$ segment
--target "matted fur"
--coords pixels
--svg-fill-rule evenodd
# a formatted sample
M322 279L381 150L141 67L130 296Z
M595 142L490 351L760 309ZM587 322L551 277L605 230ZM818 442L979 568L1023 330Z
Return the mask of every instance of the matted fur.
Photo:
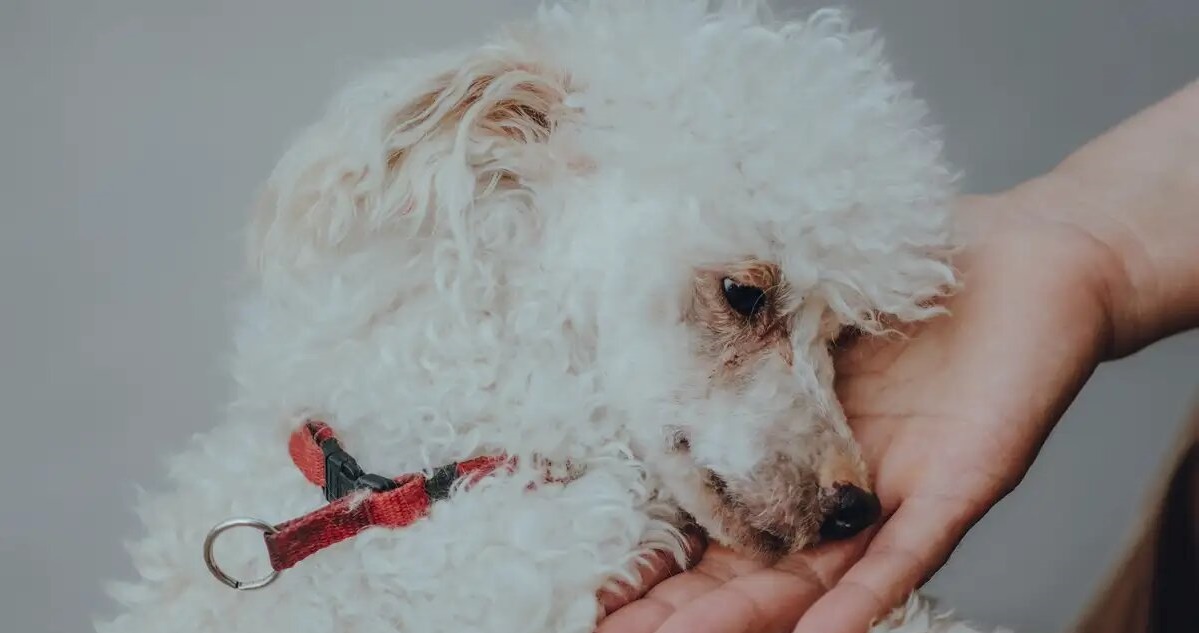
M833 390L828 343L844 326L878 332L880 315L911 321L937 315L930 301L954 284L948 211L953 182L920 102L891 73L873 34L849 30L841 12L823 10L796 22L774 21L758 1L600 0L554 6L476 48L386 63L345 88L321 119L299 137L270 177L251 229L253 282L238 325L234 371L239 390L226 419L170 459L170 489L146 495L137 507L146 533L129 547L140 578L111 587L123 611L98 625L99 632L580 632L592 630L600 611L595 594L606 582L629 575L645 552L662 547L682 556L678 527L689 513L716 538L753 549L742 536L773 528L792 549L810 544L821 517L820 496L833 480L869 484ZM428 519L403 530L374 529L314 555L259 592L233 592L210 577L199 552L210 525L243 514L277 523L313 510L322 499L287 459L287 435L309 414L329 420L368 471L398 475L497 450L572 466L581 474L568 484L525 490L533 470L491 479L438 505ZM768 345L747 343L711 312L696 317L697 284L729 274L768 270L776 289ZM266 567L258 534L231 532L218 543L217 559L236 576L257 577ZM927 605L915 600L889 624L897 631L967 631L964 625L932 619ZM757 509L751 516L715 507L703 473L717 473ZM789 497L788 486L813 486Z

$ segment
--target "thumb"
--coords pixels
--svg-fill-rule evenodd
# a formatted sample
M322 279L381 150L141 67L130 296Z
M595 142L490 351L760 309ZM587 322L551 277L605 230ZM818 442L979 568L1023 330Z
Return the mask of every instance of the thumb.
M871 542L862 558L850 568L801 618L793 633L861 633L900 604L921 584L942 566L974 520L965 506L958 508L949 500L912 498L905 502L885 523Z

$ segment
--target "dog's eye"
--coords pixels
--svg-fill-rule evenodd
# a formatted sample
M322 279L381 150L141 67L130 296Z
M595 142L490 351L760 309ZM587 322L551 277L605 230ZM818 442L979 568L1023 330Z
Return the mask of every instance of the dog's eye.
M766 295L764 290L757 287L738 284L726 277L722 282L724 296L730 307L743 316L751 317L759 313L766 306Z

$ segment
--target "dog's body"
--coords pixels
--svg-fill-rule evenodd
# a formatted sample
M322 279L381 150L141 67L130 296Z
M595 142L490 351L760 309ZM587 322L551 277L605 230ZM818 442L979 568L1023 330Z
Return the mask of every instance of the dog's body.
M170 461L173 490L145 498L139 510L148 534L131 547L141 580L113 587L125 611L100 632L590 632L599 614L596 592L657 548L683 555L679 528L693 519L715 538L757 556L774 557L816 542L849 488L863 494L870 484L833 392L828 344L844 326L877 331L879 314L912 321L937 314L929 303L953 283L948 206L953 190L935 136L922 127L923 107L893 80L871 36L847 31L838 13L825 12L791 25L774 25L753 2L730 3L707 15L705 2L607 0L550 10L481 48L387 65L349 88L284 157L270 180L253 232L255 284L241 317L235 371L239 391L227 420ZM222 519L249 515L277 523L313 511L323 499L292 464L286 449L290 432L309 417L329 420L364 468L387 475L414 472L502 451L517 458L518 469L458 490L409 528L373 528L311 556L259 592L234 592L211 577L200 554L207 530ZM266 565L261 535L248 530L223 534L214 555L234 577L259 577ZM928 620L927 604L912 602L895 631L968 630L961 625ZM547 463L570 481L529 487Z

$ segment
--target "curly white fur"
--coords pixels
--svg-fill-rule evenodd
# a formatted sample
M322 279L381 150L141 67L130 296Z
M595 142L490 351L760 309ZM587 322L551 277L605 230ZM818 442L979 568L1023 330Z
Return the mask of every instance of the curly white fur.
M776 22L757 1L597 0L547 8L483 46L386 64L349 85L287 152L270 178L252 232L254 282L240 318L234 372L239 388L227 419L170 460L171 490L144 496L138 509L147 533L129 547L140 578L111 587L123 612L97 625L99 633L255 631L586 632L597 622L597 589L627 574L646 551L667 548L680 555L680 508L726 541L737 537L703 492L699 473L709 471L782 504L785 500L760 473L772 459L816 485L834 454L854 474L862 470L833 390L827 343L843 326L878 331L880 313L908 321L935 315L929 301L955 282L945 257L952 247L947 209L953 183L920 103L891 75L874 35L848 30L843 14L825 10L797 22ZM211 579L199 553L207 529L227 517L250 514L275 523L314 510L321 497L288 461L287 434L309 414L329 420L368 470L399 474L495 451L577 465L583 474L569 484L526 490L531 470L488 480L439 504L428 518L404 530L375 529L312 556L261 592L234 592ZM728 384L712 379L720 368L695 350L704 335L687 316L698 268L731 266L748 258L776 265L790 292L777 308L788 333L784 353L756 357ZM229 533L216 556L235 576L256 577L265 565L258 535ZM915 600L879 630L959 632L965 625L934 620L927 604ZM815 521L798 507L780 510L798 548L811 541ZM686 452L670 441L686 436Z

